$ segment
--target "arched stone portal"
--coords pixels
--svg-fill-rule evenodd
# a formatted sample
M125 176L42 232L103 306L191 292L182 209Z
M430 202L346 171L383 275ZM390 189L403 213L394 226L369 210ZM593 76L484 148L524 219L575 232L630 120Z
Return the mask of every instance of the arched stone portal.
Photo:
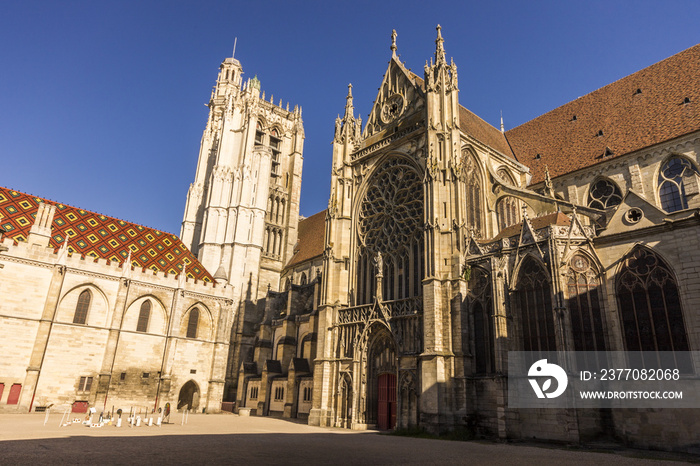
M196 383L192 379L183 385L179 393L177 409L182 409L184 408L192 410L196 410L199 405L200 393L199 388Z
M389 331L384 329L379 331L370 343L367 355L368 382L367 387L367 419L369 424L376 424L378 428L384 430L393 429L396 424L397 386L397 366L396 347L393 337Z

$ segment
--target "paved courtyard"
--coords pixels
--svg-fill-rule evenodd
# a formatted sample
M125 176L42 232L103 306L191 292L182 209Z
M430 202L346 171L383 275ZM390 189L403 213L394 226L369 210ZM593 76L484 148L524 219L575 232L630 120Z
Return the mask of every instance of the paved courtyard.
M602 453L527 445L480 442L463 442L421 439L383 435L376 432L355 432L342 429L319 428L280 419L236 416L231 414L211 415L190 415L187 424L181 425L181 414L173 414L172 423L159 427L114 427L90 428L80 425L59 428L61 415L53 412L44 426L45 414L0 415L0 464L245 464L529 464L606 464L614 462L617 466L639 464L661 464L663 458L641 460L642 452Z

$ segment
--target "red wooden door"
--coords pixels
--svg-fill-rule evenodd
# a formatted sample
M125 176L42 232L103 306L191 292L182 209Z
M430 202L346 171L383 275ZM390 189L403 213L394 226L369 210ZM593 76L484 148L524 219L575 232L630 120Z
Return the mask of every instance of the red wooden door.
M0 399L1 401L4 390L4 383L0 383Z
M377 423L378 429L383 430L391 429L395 426L396 420L396 376L393 374L381 374L378 379L378 394Z
M9 395L8 396L7 403L8 405L12 405L17 404L20 396L21 390L21 384L13 384L10 389Z
M75 401L72 406L72 412L75 413L86 413L88 409L88 405L89 405L88 401Z

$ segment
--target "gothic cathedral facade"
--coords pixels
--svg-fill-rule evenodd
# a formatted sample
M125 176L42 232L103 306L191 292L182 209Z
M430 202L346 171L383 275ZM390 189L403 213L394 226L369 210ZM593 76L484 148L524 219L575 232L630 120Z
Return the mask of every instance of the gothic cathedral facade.
M594 350L688 351L700 347L698 244L700 118L697 69L698 45L509 131L493 127L459 104L458 68L446 55L439 26L435 53L420 78L399 61L393 33L389 66L365 125L355 113L350 85L343 114L334 125L330 200L326 211L298 221L301 112L283 113L278 134L284 134L282 175L290 184L268 181L266 146L273 151L277 140L251 142L252 128L272 131L268 112L280 110L257 98L253 83L215 99L200 155L197 180L190 190L182 236L207 267L220 268L239 290L254 289L241 299L236 348L228 373L238 408L265 415L306 418L311 425L385 429L419 427L434 431L463 427L500 438L544 438L575 442L607 434L631 444L653 446L690 444L699 422L690 412L629 410L618 412L576 410L531 412L507 408L507 351ZM242 138L229 160L251 153L260 173L252 178L270 199L279 185L288 207L281 225L270 221L277 207L257 200L257 230L240 230L253 238L247 254L236 255L236 236L225 236L247 210L216 183L227 135L221 132L229 119L248 125L230 138ZM284 252L269 259L267 226L281 227ZM642 434L629 427L644 420L665 428ZM245 170L245 159L227 166L226 170ZM220 95L224 74L220 74L215 96Z

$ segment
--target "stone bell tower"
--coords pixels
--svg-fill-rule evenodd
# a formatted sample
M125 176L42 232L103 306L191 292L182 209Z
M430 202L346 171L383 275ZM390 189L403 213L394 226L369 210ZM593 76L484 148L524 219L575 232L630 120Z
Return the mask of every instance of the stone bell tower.
M202 264L220 281L226 280L234 286L235 298L252 301L264 296L268 289L278 290L281 269L292 255L297 238L304 133L300 107L283 108L281 99L276 106L271 95L268 101L257 77L243 81L241 63L233 57L223 60L209 103L209 117L202 137L195 179L189 188L180 238L195 253Z

